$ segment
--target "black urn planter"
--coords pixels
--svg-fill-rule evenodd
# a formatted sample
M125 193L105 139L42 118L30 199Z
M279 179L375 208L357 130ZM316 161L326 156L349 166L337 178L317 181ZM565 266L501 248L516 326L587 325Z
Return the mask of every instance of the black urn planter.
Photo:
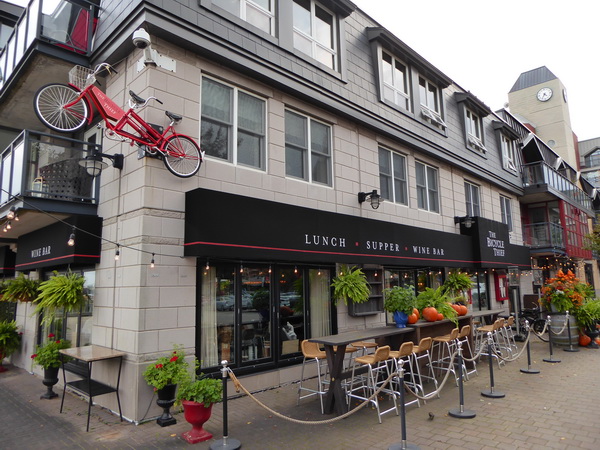
M599 347L595 340L598 336L600 332L596 329L586 329L585 332L586 335L591 338L591 342L589 343L587 347L589 348L598 349Z
M42 382L47 388L47 392L40 396L40 399L50 399L54 398L58 396L53 390L53 386L57 384L58 380L58 375L59 367L50 367L48 368L44 368L44 378Z
M177 423L176 419L170 414L170 409L175 402L175 394L177 386L176 384L168 384L164 388L157 390L157 398L156 402L159 407L163 408L163 413L157 420L157 424L163 427L173 425Z

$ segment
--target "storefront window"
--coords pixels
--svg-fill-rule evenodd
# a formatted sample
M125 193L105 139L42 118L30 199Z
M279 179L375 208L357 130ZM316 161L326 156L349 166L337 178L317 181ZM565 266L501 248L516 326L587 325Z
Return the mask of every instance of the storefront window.
M304 326L303 285L302 272L296 267L291 268L287 268L279 270L279 334L281 342L281 356L292 354L300 351L300 342L305 337Z

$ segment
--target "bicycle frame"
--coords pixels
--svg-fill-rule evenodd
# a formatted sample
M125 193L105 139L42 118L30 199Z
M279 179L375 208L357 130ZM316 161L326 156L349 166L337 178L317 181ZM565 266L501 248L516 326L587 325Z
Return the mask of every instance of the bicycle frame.
M157 131L140 117L131 107L127 112L121 108L96 86L90 85L83 90L77 99L65 106L66 109L82 100L94 105L103 119L107 128L117 134L123 137L139 144L144 145L157 150L164 154L166 151L164 147L166 143L166 136L170 134L175 134L172 124L167 127L162 134ZM93 108L90 108L88 120L88 124L91 124L93 117ZM124 129L127 126L131 127L137 135ZM76 86L70 85L76 89Z

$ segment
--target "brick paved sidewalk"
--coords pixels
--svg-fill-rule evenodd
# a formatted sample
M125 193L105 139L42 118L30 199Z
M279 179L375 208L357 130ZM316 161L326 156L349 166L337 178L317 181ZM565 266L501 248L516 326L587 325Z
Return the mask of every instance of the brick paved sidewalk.
M459 407L458 388L447 382L440 399L435 398L420 407L408 406L406 417L408 442L426 449L600 449L600 429L595 412L600 404L600 350L582 349L577 354L554 349L554 358L563 362L555 364L544 363L541 359L549 357L548 343L532 342L532 365L542 371L538 375L522 374L519 369L527 367L526 355L500 369L494 366L495 390L507 394L503 399L482 398L480 392L489 390L489 375L487 359L478 364L479 373L464 384L464 407L477 413L474 419L459 419L448 416L448 410ZM138 425L119 421L118 417L97 406L93 406L89 433L85 432L87 403L75 395L67 394L64 413L59 415L60 399L40 400L39 396L45 391L40 378L20 369L9 366L10 370L0 375L0 404L3 412L0 421L0 449L137 448L180 448L191 447L178 436L190 428L180 412L177 416L178 424L163 429L153 421ZM376 412L368 407L343 420L325 425L300 425L274 416L245 396L229 400L229 435L240 440L244 449L387 449L391 444L401 442L400 419L392 413L384 416L382 425L378 423ZM313 397L296 406L296 384L255 394L257 398L277 412L300 420L315 421L331 419L331 415L321 416L317 398ZM222 435L222 408L220 403L213 408L213 416L205 427L219 440ZM197 450L208 449L213 440L194 445ZM230 397L236 394L230 387Z

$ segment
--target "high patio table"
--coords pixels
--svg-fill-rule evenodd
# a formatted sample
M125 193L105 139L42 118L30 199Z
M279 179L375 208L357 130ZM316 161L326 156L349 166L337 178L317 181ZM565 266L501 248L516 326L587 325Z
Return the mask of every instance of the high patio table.
M389 340L400 335L414 333L413 329L407 327L403 328L398 328L394 326L387 326L383 327L371 328L361 330L351 331L333 335L309 339L309 341L324 345L325 349L330 376L330 382L324 403L324 413L331 414L335 406L335 412L342 415L345 411L345 395L341 384L342 380L351 376L351 371L343 372L343 366L346 348L350 343L371 339L384 339ZM393 344L393 350L398 346L400 341L396 340Z

